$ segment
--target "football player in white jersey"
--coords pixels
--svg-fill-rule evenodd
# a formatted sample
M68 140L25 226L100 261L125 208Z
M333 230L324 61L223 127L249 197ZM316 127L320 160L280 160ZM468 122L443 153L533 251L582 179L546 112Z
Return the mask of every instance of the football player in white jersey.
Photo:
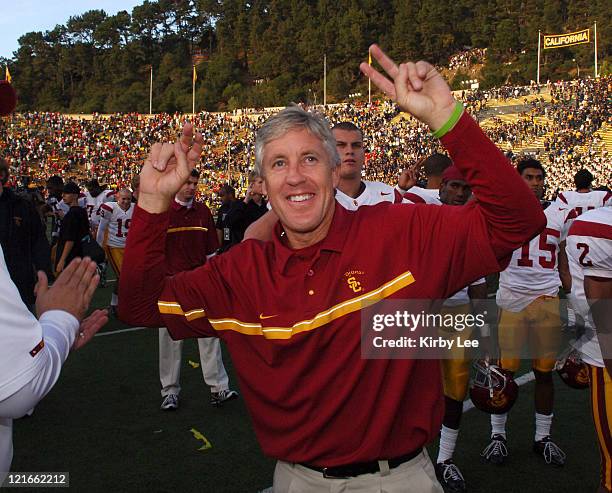
M113 200L115 192L109 189L104 190L96 179L93 179L86 183L87 192L85 193L86 207L91 228L95 237L100 218L100 213L99 209L102 204Z
M612 301L612 207L603 207L585 213L575 220L569 230L566 248L572 279L572 291L577 299L576 309L585 320L586 332L575 345L589 369L592 411L601 455L601 481L598 493L612 493L612 325L612 319L609 315Z
M582 169L574 175L575 191L565 191L558 194L557 199L558 206L568 208L574 211L576 218L583 213L603 206L612 206L612 192L608 191L592 190L591 186L594 179L593 175L587 169Z
M108 258L118 278L119 278L123 260L123 256L129 228L134 208L131 191L127 189L123 189L116 194L117 202L113 202L103 203L100 207L100 220L97 232L96 239L100 245L104 247ZM118 295L116 291L119 283L118 279L111 300L111 310L118 305Z
M558 194L555 204L560 207L571 208L570 219L574 219L585 212L605 206L612 206L612 191L594 190L591 187L594 178L590 171L582 169L574 175L574 184L577 190L569 190ZM575 308L576 301L573 294L568 295L567 318L567 325L571 327L577 324L575 312Z
M592 190L593 175L587 169L581 169L574 175L574 182L576 190L565 191L560 193L557 197L556 204L560 207L571 209L570 220L578 217L583 213L604 206L612 206L612 192L608 191ZM575 315L575 300L573 294L568 296L567 323L569 327L575 326L577 322Z
M423 167L427 180L426 188L422 188L415 185L415 178L411 176L410 169L405 170L399 177L398 184L396 188L408 202L415 204L420 203L435 204L439 204L439 191L442 184L442 178L444 171L452 165L451 159L447 156L439 153L435 153L418 163L413 170Z
M340 170L340 179L336 191L336 199L346 210L355 210L363 205L372 205L384 202L402 203L401 194L391 186L381 182L375 182L362 180L362 171L365 164L365 152L362 132L357 126L350 122L340 122L331 129L336 141L336 146L341 159Z
M550 205L544 209L548 225L539 235L515 251L507 268L501 272L496 300L500 308L498 338L500 353L499 366L512 372L519 370L522 349L528 346L533 356L533 370L535 377L535 422L536 428L533 450L544 458L546 463L560 466L564 464L566 454L551 440L550 431L552 425L554 392L552 375L561 338L561 325L558 294L560 283L558 267L558 257L561 243L565 238L567 231L565 223L569 210ZM490 463L502 464L507 456L506 437L506 427L507 413L491 415L491 442L482 453ZM534 159L524 159L518 163L517 170L538 198L542 200L544 188L545 171L540 162Z

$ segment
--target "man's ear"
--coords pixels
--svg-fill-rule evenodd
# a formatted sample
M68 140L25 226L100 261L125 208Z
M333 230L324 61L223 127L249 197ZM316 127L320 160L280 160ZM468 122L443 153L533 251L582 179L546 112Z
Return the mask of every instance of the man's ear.
M267 179L263 178L262 189L262 193L267 196L268 195L267 193L266 180Z
M340 180L340 165L336 165L332 170L332 178L333 188L337 188L338 185Z

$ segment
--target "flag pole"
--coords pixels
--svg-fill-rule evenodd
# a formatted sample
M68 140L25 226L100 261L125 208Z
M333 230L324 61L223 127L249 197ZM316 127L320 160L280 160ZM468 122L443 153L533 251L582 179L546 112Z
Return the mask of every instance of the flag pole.
M149 113L151 116L152 112L152 94L153 74L153 68L151 63L150 70L150 82L149 101Z
M594 64L595 78L599 77L598 76L598 69L597 38L596 21L594 21Z
M323 104L325 108L326 106L327 97L326 80L326 54L324 54L324 78L323 99Z
M368 79L368 103L371 107L371 80L369 76ZM371 67L372 64L372 59L370 49L368 49L368 62Z
M195 65L193 65L192 84L192 114L195 119L195 90L196 74L196 70Z
M539 29L538 34L538 42L537 61L537 83L539 86L540 82L540 56L541 36L541 32Z

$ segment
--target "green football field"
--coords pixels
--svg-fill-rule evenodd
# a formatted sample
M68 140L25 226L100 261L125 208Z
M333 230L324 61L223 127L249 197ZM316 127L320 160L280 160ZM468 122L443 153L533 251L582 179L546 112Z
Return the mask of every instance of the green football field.
M69 471L71 490L87 492L257 492L271 485L274 461L263 456L255 438L243 400L233 401L220 408L210 407L208 387L204 384L200 368L193 368L188 361L200 362L195 341L186 341L183 354L180 408L174 412L160 411L157 331L151 329L116 332L128 328L112 318L106 328L86 347L70 356L55 387L36 409L33 416L15 421L13 471ZM569 389L555 376L557 390L553 436L568 455L565 467L558 469L547 465L531 451L534 427L533 382L521 386L519 400L511 412L507 425L509 458L503 467L482 463L480 453L489 440L489 416L473 408L464 415L455 458L466 479L469 492L595 492L599 479L599 455L589 407L589 392ZM111 287L98 289L93 306L100 307L109 304ZM204 442L193 437L191 429L199 430L210 442L213 448L201 450ZM233 389L237 387L230 357L224 354ZM431 444L430 455L435 458L436 444ZM520 372L527 373L528 365Z

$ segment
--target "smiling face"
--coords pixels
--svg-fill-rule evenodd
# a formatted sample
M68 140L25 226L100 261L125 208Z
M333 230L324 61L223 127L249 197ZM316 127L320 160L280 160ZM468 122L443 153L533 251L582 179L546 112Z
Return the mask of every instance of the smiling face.
M363 145L363 138L361 132L357 131L334 128L333 133L336 140L336 146L341 159L340 172L341 179L361 179L361 174L365 161L365 153Z
M327 234L332 221L334 210L334 198L333 191L338 181L338 167L332 168L331 160L321 140L302 127L287 132L280 137L270 141L265 145L262 162L265 190L273 209L279 218L292 248L303 248L321 241Z
M130 208L131 204L132 196L131 192L130 192L126 190L123 190L117 193L117 202L119 206L123 211L127 211Z

